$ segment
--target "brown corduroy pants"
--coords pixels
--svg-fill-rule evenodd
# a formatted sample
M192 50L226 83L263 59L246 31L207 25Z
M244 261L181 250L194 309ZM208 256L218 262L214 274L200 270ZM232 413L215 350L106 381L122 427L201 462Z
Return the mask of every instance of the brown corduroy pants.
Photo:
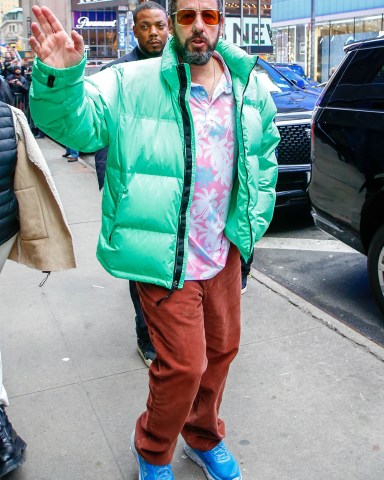
M171 462L179 433L193 449L209 450L215 447L225 436L225 424L219 417L219 410L229 368L238 351L240 339L240 299L241 281L239 252L235 246L231 245L226 265L223 270L212 279L200 281L186 281L183 288L174 292L170 297L157 304L158 300L165 297L169 291L164 288L144 283L138 283L138 291L152 342L158 356L149 369L149 394L147 402L147 409L136 422L135 444L138 452L147 462L156 465L164 465Z

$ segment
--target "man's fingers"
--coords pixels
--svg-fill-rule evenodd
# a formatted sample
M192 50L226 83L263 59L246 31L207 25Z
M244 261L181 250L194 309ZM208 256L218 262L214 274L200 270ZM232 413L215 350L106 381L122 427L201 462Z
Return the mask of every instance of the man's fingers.
M33 22L31 25L31 31L37 42L42 43L46 37L45 36L41 30L36 22Z
M64 30L62 26L62 25L58 19L48 7L43 7L40 8L42 12L46 18L51 28L54 33L59 32Z
M79 33L74 30L72 30L71 33L71 37L76 51L81 53L82 55L84 52L84 42L83 38Z
M31 8L44 33L47 35L58 32L64 30L61 24L57 18L49 8L45 7L39 7L35 5Z
M39 55L40 50L40 46L39 44L35 38L34 36L31 36L29 40L30 45L32 49L36 54L38 57Z
M35 6L32 7L32 10L43 32L47 35L51 33L52 33L53 29L43 12L43 10L39 7L35 5Z

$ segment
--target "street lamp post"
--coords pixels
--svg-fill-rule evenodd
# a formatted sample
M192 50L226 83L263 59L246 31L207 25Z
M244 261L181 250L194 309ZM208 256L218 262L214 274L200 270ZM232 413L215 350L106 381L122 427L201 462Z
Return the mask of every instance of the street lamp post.
M315 40L315 29L316 25L315 4L315 0L311 0L311 27L310 25L311 33L311 45L310 66L310 77L315 80L315 47L316 49Z

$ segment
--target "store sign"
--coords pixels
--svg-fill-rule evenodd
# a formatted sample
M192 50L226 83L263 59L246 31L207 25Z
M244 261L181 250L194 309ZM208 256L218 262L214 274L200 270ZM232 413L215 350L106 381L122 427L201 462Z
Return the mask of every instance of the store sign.
M127 33L126 29L127 25L127 17L125 13L123 14L119 14L118 17L118 48L121 50L126 48L126 39Z
M108 21L91 21L88 17L84 16L79 18L76 25L75 26L76 29L91 28L115 28L116 26L116 20Z
M243 21L244 27L243 33L241 30L241 21L240 17L231 17L227 16L225 19L225 38L230 41L238 45L249 46L272 46L271 23L271 19L268 17L261 17L260 27L260 40L259 37L259 20L257 16L253 17L245 16ZM243 41L241 44L241 35L243 37Z
M75 29L88 29L107 28L109 29L117 27L116 12L91 11L89 12L73 12L74 20L73 24Z

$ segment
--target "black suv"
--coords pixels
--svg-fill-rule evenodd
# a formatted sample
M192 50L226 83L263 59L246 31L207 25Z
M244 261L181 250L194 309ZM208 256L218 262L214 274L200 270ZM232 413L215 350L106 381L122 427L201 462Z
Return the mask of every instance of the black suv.
M278 177L276 189L276 207L290 206L300 204L308 204L308 184L310 176L311 120L313 110L320 92L307 92L296 86L268 63L259 58L255 66L255 72L258 77L266 86L270 92L277 109L276 122L281 138L280 142L276 150L276 155L278 163Z
M312 119L312 174L309 191L313 215L316 225L328 233L367 256L368 274L374 295L382 312L384 313L384 37L357 43L345 47L346 55L319 98Z

